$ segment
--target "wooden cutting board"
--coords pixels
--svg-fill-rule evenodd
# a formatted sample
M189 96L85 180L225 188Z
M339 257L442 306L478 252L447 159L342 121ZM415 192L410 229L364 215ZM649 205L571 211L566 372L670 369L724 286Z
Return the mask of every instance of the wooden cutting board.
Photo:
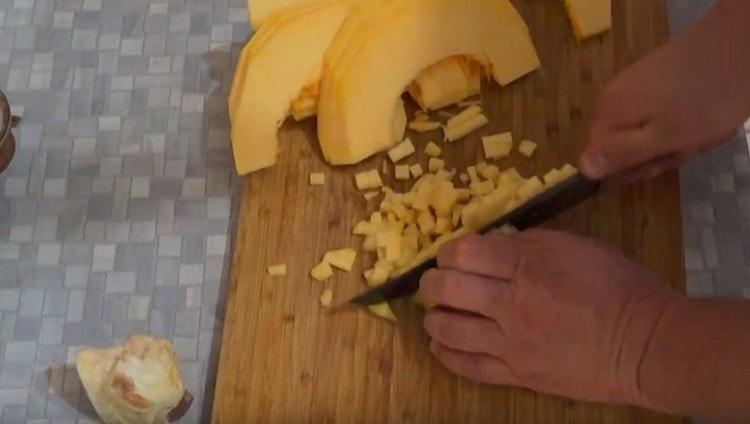
M360 240L350 234L351 226L377 206L367 204L354 186L353 173L382 165L384 154L351 168L331 168L322 161L315 137L314 120L301 124L289 123L281 130L281 159L276 167L249 176L245 182L238 219L212 420L218 423L335 422L483 422L671 423L683 420L632 408L595 405L571 401L522 390L477 385L449 374L428 354L428 340L421 327L422 310L405 300L394 305L401 322L396 325L355 309L331 315L320 307L318 299L324 288L332 288L339 303L365 288L361 273L372 261L360 258L353 274L337 273L326 285L311 281L309 271L327 249L359 246ZM527 175L575 161L586 145L586 133L597 91L617 72L665 41L667 30L665 6L663 0L614 0L614 29L611 34L579 44L573 39L561 0L514 0L530 27L544 68L502 90L494 84L485 86L483 106L492 123L466 139L446 147L449 168L470 165L482 158L480 136L512 129L516 139L526 138L540 142L538 153L530 160L515 154L499 166L516 166ZM603 239L658 272L670 286L683 288L681 222L677 173L670 173L656 181L638 187L608 186L602 195L566 214L548 226ZM317 171L327 172L328 182L324 188L308 186L308 174ZM286 262L290 273L285 277L268 277L266 266ZM436 133L413 137L420 152L419 163L427 164L420 146L440 136ZM405 190L405 184L394 184L392 176L388 178L394 188Z

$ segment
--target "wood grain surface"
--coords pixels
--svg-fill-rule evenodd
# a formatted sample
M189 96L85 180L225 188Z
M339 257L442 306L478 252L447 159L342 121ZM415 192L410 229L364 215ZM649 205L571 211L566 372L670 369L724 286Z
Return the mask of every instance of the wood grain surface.
M325 285L310 280L309 271L327 249L359 246L361 240L349 234L353 224L370 213L376 204L367 205L353 184L353 173L382 165L384 154L351 168L331 168L322 161L315 137L315 122L287 123L281 131L281 158L278 166L247 177L241 199L213 411L214 423L339 422L393 423L397 422L558 423L670 423L684 420L629 407L616 407L576 402L523 390L478 385L450 375L428 354L428 340L421 327L422 310L406 300L393 305L401 321L395 325L356 309L331 314L319 306L318 297L326 287L333 289L335 302L342 302L366 287L361 274L372 262L361 258L352 274L339 273ZM667 30L665 5L662 0L613 0L614 28L611 33L580 44L574 40L560 0L514 0L529 25L544 68L502 90L494 84L484 86L483 104L492 122L481 131L444 149L449 168L472 164L482 157L480 135L512 130L517 139L526 138L540 142L539 151L530 161L517 154L499 163L500 167L516 166L528 176L575 160L584 148L596 93L614 74L665 41ZM595 237L615 246L659 273L670 286L682 288L684 282L678 177L674 172L646 185L630 187L609 184L601 195L550 223L549 227ZM289 273L286 277L267 277L266 266L277 263L288 263ZM326 171L329 180L325 187L308 186L309 172ZM415 136L420 162L427 165L420 148L438 133ZM390 185L402 190L406 187L389 176Z

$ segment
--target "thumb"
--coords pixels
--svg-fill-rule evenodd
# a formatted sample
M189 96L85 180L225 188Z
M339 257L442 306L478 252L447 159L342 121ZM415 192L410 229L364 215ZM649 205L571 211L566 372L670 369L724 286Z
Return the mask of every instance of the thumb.
M579 164L583 173L590 178L599 179L630 169L651 161L670 152L672 147L662 139L652 125L632 126L620 129L608 129L596 122L591 125L590 144L579 160Z

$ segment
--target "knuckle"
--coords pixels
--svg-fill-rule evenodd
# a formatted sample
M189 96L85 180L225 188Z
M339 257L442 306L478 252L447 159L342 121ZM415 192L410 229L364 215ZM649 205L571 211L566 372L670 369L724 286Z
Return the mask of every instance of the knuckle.
M420 287L423 288L429 286L435 281L436 275L439 271L436 269L429 269L421 276L420 281Z
M448 258L451 262L459 267L465 266L474 256L475 249L477 245L481 240L482 236L473 234L457 239L451 246L451 248L448 253Z
M425 273L420 281L420 286L430 299L436 301L440 301L451 298L453 287L452 289L454 279L450 277L450 273L446 271L438 269L431 269Z
M454 290L456 280L451 275L451 273L444 271L438 271L435 276L434 285L437 296L441 299L452 299Z

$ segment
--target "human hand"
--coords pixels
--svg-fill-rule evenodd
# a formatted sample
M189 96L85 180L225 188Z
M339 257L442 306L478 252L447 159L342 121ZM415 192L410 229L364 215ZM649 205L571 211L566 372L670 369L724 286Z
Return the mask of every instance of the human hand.
M622 72L604 88L598 100L596 115L590 126L590 144L580 159L580 167L587 176L597 179L618 174L629 180L656 177L667 169L678 166L697 152L726 140L750 115L750 81L747 77L750 66L747 43L750 38L745 21L749 8L747 2L721 2L701 21L644 59Z
M503 236L496 233L486 236L470 235L447 244L438 255L438 267L422 277L419 296L440 306L429 310L424 321L425 330L432 337L431 351L448 370L477 382L524 387L538 391L583 400L614 403L641 404L638 382L638 368L651 336L664 310L678 295L665 288L656 276L622 256L590 240L559 232L532 230L510 236Z

